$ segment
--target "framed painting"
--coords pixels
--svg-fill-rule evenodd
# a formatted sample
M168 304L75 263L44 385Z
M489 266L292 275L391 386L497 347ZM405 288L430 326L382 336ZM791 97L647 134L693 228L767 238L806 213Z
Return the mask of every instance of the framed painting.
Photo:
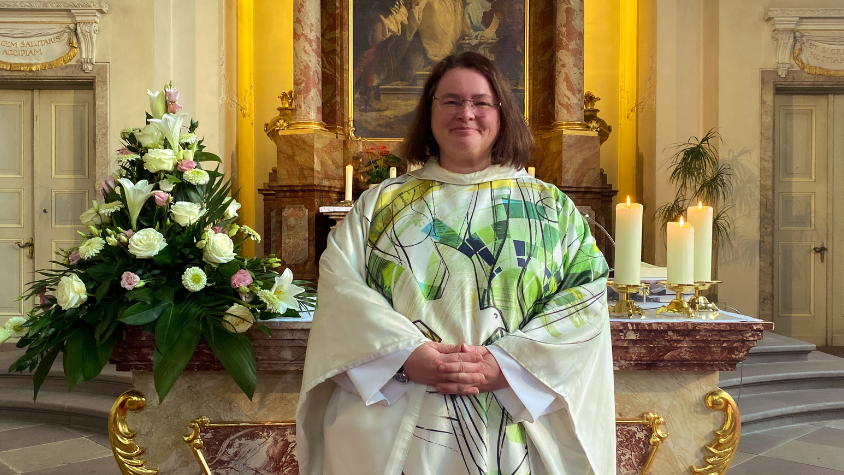
M413 118L424 82L434 65L447 56L468 51L478 52L491 59L508 79L521 110L525 114L528 101L528 83L526 79L529 64L528 39L529 0L349 0L349 113L352 138L375 140L401 140L405 135Z
M283 475L299 475L298 462L296 456L296 421L274 422L212 422L205 416L190 423L191 434L183 438L189 444L199 465L203 475L218 475L229 474L252 475L276 474Z

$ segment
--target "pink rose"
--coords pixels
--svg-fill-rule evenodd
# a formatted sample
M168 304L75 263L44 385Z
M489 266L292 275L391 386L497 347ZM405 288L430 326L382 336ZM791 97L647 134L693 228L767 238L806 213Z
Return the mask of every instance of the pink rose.
M217 234L219 234L223 232L223 228L219 226L217 226L210 228Z
M233 289L238 289L241 287L247 287L253 283L252 275L246 270L242 269L237 272L231 277L231 285Z
M129 229L117 235L117 239L120 245L124 247L128 247L129 239L135 234L133 230Z
M69 254L68 259L70 264L73 265L77 264L80 261L81 257L78 251L79 250L74 250Z
M98 192L101 197L107 192L115 188L115 182L113 176L109 176L101 182L98 188Z
M195 169L196 167L196 162L192 160L189 160L185 159L180 161L179 161L177 166L177 170L184 173L184 172Z
M169 193L160 190L152 192L156 205L162 207L167 205L170 199Z
M176 102L172 102L168 104L168 112L172 114L178 113L180 109L181 110L183 106L182 106Z
M175 102L178 100L179 96L179 91L175 88L165 88L166 100L169 102Z
M117 151L118 155L129 155L133 153L134 152L129 151L127 147L123 147Z
M49 308L51 305L50 301L47 298L46 291L47 291L46 287L42 287L37 295L38 295L39 301L39 305L43 308Z
M139 276L131 272L127 271L122 274L121 279L121 287L127 290L132 290L140 281Z

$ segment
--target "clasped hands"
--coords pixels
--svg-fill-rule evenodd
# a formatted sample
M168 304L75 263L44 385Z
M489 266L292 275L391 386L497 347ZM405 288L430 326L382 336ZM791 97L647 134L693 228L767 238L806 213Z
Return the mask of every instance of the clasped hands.
M474 395L508 387L509 385L492 353L484 346L446 344L429 341L417 347L404 363L404 370L410 380L417 383L436 387L437 393L456 395Z

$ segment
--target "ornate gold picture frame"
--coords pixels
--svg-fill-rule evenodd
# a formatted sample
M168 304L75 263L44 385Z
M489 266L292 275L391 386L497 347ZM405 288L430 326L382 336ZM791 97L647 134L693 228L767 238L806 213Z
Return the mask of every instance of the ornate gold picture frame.
M382 141L397 141L404 137L415 114L415 110L424 81L433 65L449 54L476 51L492 59L510 81L518 103L527 119L529 99L529 0L475 0L469 3L451 0L349 0L348 23L348 59L349 135L351 139Z
M646 412L639 419L621 418L616 418L617 456L617 465L627 465L635 459L643 459L635 463L638 467L638 475L647 475L651 467L662 442L668 437L669 433L661 430L664 419L654 413ZM635 450L639 447L631 446L625 446L624 442L633 443L637 441L641 443L645 437L650 449L644 457ZM631 460L623 460L625 451L629 453ZM619 469L619 473L630 473Z
M237 473L245 475L257 475L263 473L272 473L282 475L298 475L298 462L296 458L296 421L266 422L212 422L206 417L200 417L189 424L191 433L183 439L190 447L204 475L214 475L226 473Z

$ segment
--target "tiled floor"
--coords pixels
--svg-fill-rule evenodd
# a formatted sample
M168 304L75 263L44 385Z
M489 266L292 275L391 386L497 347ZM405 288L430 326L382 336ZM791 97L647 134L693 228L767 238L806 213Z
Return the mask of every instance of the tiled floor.
M120 471L113 457L107 436L79 429L49 424L0 419L0 475L25 474L34 475L119 475Z
M734 458L732 466L729 470L729 475L844 475L844 420L792 426L744 435L740 438L739 451Z

